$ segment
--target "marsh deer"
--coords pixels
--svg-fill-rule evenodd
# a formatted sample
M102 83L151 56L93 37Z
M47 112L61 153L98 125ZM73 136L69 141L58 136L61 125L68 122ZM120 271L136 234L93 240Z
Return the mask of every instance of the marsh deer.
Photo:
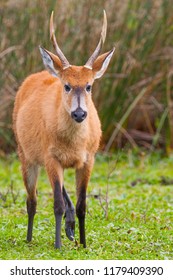
M33 223L37 203L36 194L36 186L39 166L44 166L50 181L53 191L54 196L55 234L55 248L61 248L61 227L62 217L65 213L65 229L67 237L71 240L74 240L75 221L75 209L65 189L63 175L64 169L72 167L76 170L76 189L77 197L76 212L79 222L80 243L86 248L85 227L86 197L86 192L88 183L93 166L95 153L98 149L101 136L101 127L99 118L95 107L92 100L92 87L94 80L100 78L106 70L114 52L114 48L110 51L100 55L101 48L105 40L107 25L106 14L104 10L104 17L100 40L95 50L84 66L75 66L70 64L58 45L55 36L53 21L53 12L50 19L50 36L57 55L39 46L43 62L47 70L28 76L19 89L16 96L13 115L14 131L18 147L18 152L22 167L22 174L27 193L27 205L28 221L27 240L31 241L32 237Z

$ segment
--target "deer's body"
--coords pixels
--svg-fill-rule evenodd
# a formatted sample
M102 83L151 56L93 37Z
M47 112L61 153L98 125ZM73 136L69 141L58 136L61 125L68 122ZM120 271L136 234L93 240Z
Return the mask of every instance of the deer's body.
M71 167L78 168L82 168L90 155L94 155L98 149L101 135L100 123L96 109L91 99L88 102L88 116L86 120L80 124L76 123L71 117L65 109L62 103L62 84L60 80L51 76L46 70L32 75L27 78L22 85L19 90L16 97L14 112L14 124L15 132L17 136L18 142L23 152L26 161L35 165L45 165L46 158L50 156L58 160L63 168L67 168Z
M104 15L104 21L101 38L95 51L88 61L84 66L74 66L70 65L58 46L55 38L53 26L53 18L51 17L50 27L51 35L57 54L57 56L41 47L40 50L44 64L48 71L44 71L31 75L24 81L16 95L13 117L14 130L18 146L18 151L22 167L23 180L27 191L27 201L28 223L27 240L31 242L32 236L33 224L37 201L36 196L36 186L39 166L44 166L46 170L53 190L54 198L54 209L56 229L55 232L55 248L61 248L61 223L63 214L65 214L65 228L67 236L70 240L74 240L75 218L74 211L74 207L65 189L63 174L65 168L74 167L76 172L76 184L77 198L76 213L79 220L80 242L84 247L86 246L85 231L86 190L94 162L94 157L99 145L101 134L101 127L97 112L92 100L91 88L94 81L102 76L106 69L115 49L98 57L100 49L105 37L106 19L106 15Z

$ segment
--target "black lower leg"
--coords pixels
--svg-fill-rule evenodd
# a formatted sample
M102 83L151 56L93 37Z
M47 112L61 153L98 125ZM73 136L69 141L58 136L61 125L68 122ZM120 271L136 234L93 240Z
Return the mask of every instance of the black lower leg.
M28 219L28 223L27 236L27 240L29 243L32 239L33 224L34 218L36 211L36 200L32 199L29 199L28 197L27 201L27 205Z
M55 248L60 248L61 246L61 224L62 218L65 208L63 199L62 194L61 187L58 181L56 181L54 185L54 210L56 226L55 229Z
M79 220L79 228L80 240L80 244L83 244L83 247L86 248L86 244L85 231L85 217L80 217L78 218Z
M74 206L69 197L63 185L63 195L65 203L65 230L66 234L69 239L69 240L73 241L74 240L75 226L75 211Z
M76 212L79 222L79 228L80 240L80 244L83 244L83 247L86 248L86 244L85 229L85 220L86 204L86 192L84 191L79 195L76 207Z
M65 203L65 206L69 208L74 208L72 201L70 199L70 197L69 197L67 192L66 191L65 187L63 185L63 195Z
M60 214L55 214L55 220L56 224L55 233L55 248L60 248L61 246L61 227L62 215Z

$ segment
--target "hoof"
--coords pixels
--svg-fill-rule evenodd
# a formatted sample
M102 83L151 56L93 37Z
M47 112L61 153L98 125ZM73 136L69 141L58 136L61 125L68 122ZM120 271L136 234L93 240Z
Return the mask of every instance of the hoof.
M70 223L69 225L66 225L65 230L67 236L70 241L74 241L74 223Z
M68 208L65 213L65 231L67 236L70 241L74 241L75 239L74 240L75 230L75 213L73 207L72 209Z
M54 248L56 249L60 249L62 245L60 245L62 244L58 242L58 243L55 242Z
M70 241L74 241L75 239L74 240L75 229L74 231L75 227L75 222L69 222L71 223L66 223L65 229L66 235Z

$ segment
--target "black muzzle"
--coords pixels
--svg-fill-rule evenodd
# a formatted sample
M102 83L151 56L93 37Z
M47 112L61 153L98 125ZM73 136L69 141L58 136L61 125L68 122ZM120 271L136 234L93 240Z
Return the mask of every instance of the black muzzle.
M87 114L87 112L82 110L81 108L77 108L76 110L71 113L71 117L77 122L80 123L86 118Z

